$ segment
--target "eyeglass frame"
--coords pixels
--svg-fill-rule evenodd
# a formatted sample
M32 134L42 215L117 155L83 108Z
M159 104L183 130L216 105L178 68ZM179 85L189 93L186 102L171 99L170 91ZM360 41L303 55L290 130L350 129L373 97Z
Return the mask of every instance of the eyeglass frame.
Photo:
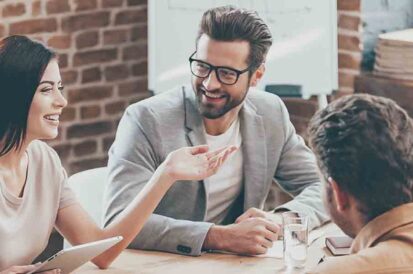
M215 66L204 61L198 59L192 58L196 53L198 51L195 51L188 59L190 63L190 69L192 74L197 77L203 79L208 78L212 71L214 71L218 81L222 84L227 85L232 85L236 84L241 74L246 73L244 72L250 71L253 66L249 65L246 69L242 70L237 70L237 69L225 66ZM221 68L231 70L237 74L237 76L234 82L235 83L230 84L224 83L220 78L217 70ZM194 61L199 62L203 64L208 65L210 68L208 74L204 77L199 76L195 74L192 70L192 62Z

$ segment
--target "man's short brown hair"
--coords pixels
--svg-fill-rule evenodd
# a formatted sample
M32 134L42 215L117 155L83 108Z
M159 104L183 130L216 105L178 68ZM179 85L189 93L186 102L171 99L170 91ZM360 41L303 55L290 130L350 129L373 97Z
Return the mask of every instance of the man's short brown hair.
M332 103L324 109L315 114L310 123L309 130L309 138L310 144L316 155L320 171L325 178L332 177L341 188L349 193L359 201L368 220L380 215L389 210L402 204L412 202L413 170L413 123L408 114L393 101L385 98L364 94L341 97Z
M252 69L256 69L264 62L269 49L272 44L272 36L268 27L260 17L259 17L257 12L238 8L231 6L225 6L208 9L203 15L198 32L197 43L202 34L206 34L212 39L220 41L237 41L237 40L249 42L250 48L249 56L247 62Z

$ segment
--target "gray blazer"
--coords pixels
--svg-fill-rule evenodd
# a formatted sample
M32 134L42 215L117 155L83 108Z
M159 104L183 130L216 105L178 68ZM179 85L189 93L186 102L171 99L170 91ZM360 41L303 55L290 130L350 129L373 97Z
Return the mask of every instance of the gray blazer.
M304 143L301 137L296 134L285 106L278 96L251 88L240 112L240 128L242 136L243 166L243 190L223 223L230 223L247 209L253 207L262 208L270 189L271 184L275 181L286 191L296 197L281 207L309 215L311 228L318 226L327 220L321 197L321 187L316 169L314 156ZM108 186L105 192L105 225L111 222L132 200L142 189L157 168L171 151L186 146L205 144L205 131L201 115L198 110L195 94L191 87L180 87L136 103L128 107L120 121L115 140L109 152L108 173ZM193 182L181 182L177 181L164 197L139 234L130 245L130 248L158 250L190 255L200 255L204 239L212 224L204 221L206 214L207 193L203 181Z

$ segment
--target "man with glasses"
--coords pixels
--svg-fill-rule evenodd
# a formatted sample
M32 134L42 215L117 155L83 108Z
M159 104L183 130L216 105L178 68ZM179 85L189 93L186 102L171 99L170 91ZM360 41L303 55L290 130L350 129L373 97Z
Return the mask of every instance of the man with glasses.
M227 6L207 10L202 17L195 52L188 58L192 75L192 87L184 86L142 101L128 107L120 123L115 141L109 152L109 183L106 194L105 224L111 222L141 190L158 166L171 150L188 145L208 144L211 150L232 144L239 148L226 162L216 174L200 182L191 184L178 182L169 190L141 232L131 244L132 248L159 250L189 255L200 255L202 250L222 250L243 254L264 254L277 238L281 223L279 212L289 210L308 215L310 219L310 227L316 227L327 220L320 194L320 184L316 170L314 157L303 141L295 132L283 103L277 96L254 89L264 73L265 57L272 43L272 36L267 26L255 12ZM269 212L261 210L274 180L295 199Z

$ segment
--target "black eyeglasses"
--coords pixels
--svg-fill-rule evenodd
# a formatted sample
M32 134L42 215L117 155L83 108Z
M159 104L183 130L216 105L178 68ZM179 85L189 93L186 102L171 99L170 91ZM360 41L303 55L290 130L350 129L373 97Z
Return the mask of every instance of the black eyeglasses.
M250 70L252 66L248 66L245 70L237 70L233 68L222 66L214 66L206 62L192 58L196 54L196 50L189 58L191 73L195 76L201 78L207 78L213 70L215 71L218 81L223 84L228 85L232 85L236 83L240 75Z

